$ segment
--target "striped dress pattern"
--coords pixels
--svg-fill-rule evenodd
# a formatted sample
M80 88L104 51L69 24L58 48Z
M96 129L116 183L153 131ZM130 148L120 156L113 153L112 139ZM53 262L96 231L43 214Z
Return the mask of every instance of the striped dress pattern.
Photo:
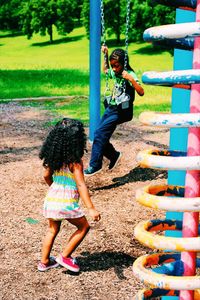
M43 210L43 214L45 218L59 220L77 218L84 216L84 214L79 205L79 194L73 173L71 173L68 167L64 167L58 171L55 171L53 175L53 182L48 191L46 196L44 200Z

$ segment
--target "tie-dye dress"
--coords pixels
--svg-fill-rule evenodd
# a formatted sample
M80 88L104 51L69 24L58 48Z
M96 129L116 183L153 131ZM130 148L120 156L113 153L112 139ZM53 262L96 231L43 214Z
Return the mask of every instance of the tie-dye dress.
M43 214L45 218L59 220L83 217L84 215L79 205L79 194L73 173L71 173L68 167L64 167L60 170L54 172L53 177L53 182L49 189L44 201L43 210Z

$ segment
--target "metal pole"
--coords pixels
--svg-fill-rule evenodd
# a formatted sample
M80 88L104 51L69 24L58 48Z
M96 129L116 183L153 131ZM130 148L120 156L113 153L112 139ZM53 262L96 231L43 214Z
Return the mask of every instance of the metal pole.
M89 141L93 141L95 131L98 126L100 119L100 64L101 32L101 17L100 4L100 0L90 0L90 77L89 110Z

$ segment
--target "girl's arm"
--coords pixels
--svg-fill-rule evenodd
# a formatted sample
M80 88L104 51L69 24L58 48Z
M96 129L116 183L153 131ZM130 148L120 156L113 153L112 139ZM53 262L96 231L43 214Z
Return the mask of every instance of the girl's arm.
M100 219L100 214L95 208L91 200L88 189L85 182L83 171L83 163L75 163L70 166L70 170L73 172L75 181L76 181L77 187L81 198L89 212L90 216L94 219L92 220L99 221Z
M124 70L122 73L122 77L130 82L135 89L138 94L138 95L143 96L144 94L144 90L140 84L139 85L135 79L134 81L134 79L128 72Z
M49 167L45 168L44 172L44 176L43 176L46 183L50 186L53 182L53 173Z
M102 51L104 54L103 65L103 69L104 73L107 73L109 68L108 52L108 50L107 46L103 45L101 49L102 49Z

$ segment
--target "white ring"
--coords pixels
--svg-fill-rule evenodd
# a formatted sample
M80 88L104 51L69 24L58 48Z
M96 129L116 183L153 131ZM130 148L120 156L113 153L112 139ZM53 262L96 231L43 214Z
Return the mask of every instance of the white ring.
M156 209L167 211L184 212L184 211L193 212L199 212L200 210L200 197L189 198L183 197L178 197L172 194L169 196L157 196L158 192L169 193L168 190L170 190L182 188L184 188L179 186L159 185L149 185L144 187L137 190L136 191L136 199L140 204Z
M148 111L140 114L139 118L140 122L144 124L145 125L160 126L171 128L171 127L184 128L196 127L200 127L200 113L172 113L174 114L168 113L164 113L148 112Z
M152 226L152 222L150 221L143 221L136 225L135 229L134 230L134 234L137 240L139 241L144 245L152 249L157 249L164 250L168 249L179 252L186 251L200 251L200 237L183 237L185 238L179 237L171 237L158 235L148 231L150 226ZM159 220L161 224L166 225L166 226L165 230L174 230L172 225L167 228L167 220ZM163 227L158 225L159 229L159 231L164 231L160 227ZM153 227L152 230L153 232Z
M150 150L145 150L141 151L137 154L136 159L140 164L143 167L148 167L156 169L173 170L200 170L200 156L169 156L170 151L165 150L149 149ZM159 155L159 153L163 153L163 151L166 152L166 156L163 155ZM156 153L157 155L152 154L152 153Z
M192 290L199 289L200 287L200 276L170 276L162 274L159 274L154 272L150 269L145 268L145 263L148 255L144 255L135 260L133 264L133 271L134 275L138 278L145 284L149 284L154 287L157 287L161 289L180 290Z
M151 85L166 86L172 86L180 84L184 84L188 85L200 83L200 70L198 69L189 69L185 70L179 70L163 72L158 72L154 71L144 72L142 76L142 79L143 83Z
M159 40L170 39L183 38L195 36L199 36L200 34L200 22L191 22L187 23L173 24L151 27L145 30L143 34L143 37L145 41L150 41Z

